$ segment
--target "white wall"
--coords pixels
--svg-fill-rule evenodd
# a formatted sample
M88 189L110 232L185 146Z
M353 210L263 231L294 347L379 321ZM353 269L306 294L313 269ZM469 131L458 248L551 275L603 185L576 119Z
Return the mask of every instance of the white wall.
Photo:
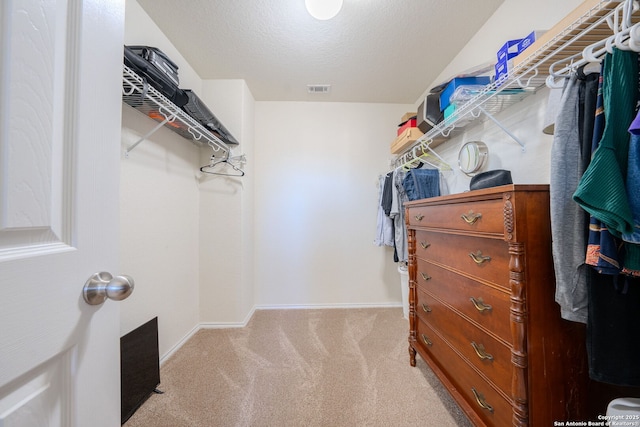
M135 0L127 0L126 5L125 44L155 46L164 51L179 67L180 87L193 89L216 116L241 143L231 151L233 155L246 154L249 161L244 167L248 175L241 178L228 178L202 175L198 168L207 163L212 151L209 147L200 148L164 127L150 136L121 161L121 264L123 272L135 278L136 284L134 292L121 306L121 335L158 315L160 356L164 359L202 324L218 326L245 324L255 306L253 239L253 179L254 99L243 80L202 81L195 72ZM157 123L124 104L122 143L123 151L154 127Z
M160 356L165 355L195 328L199 321L199 209L199 191L196 173L200 158L200 148L166 128L161 128L121 160L120 263L123 273L131 275L136 283L133 294L126 300L121 302L121 333L125 334L158 315ZM141 8L136 1L127 0L125 14L125 44L134 44L156 46L168 54L180 67L181 87L201 88L201 80ZM155 126L156 122L123 103L122 120L123 131L121 144L123 151Z
M240 178L203 175L200 179L200 207L199 218L200 240L200 323L210 326L246 325L255 304L253 240L254 165L257 160L254 154L254 100L244 80L204 81L201 97L218 118L239 142L239 146L232 146L232 156L245 155L248 161L244 166L245 176ZM207 164L212 151L202 150L201 165Z
M256 102L255 187L255 238L257 302L259 306L355 305L362 304L399 305L401 300L400 279L390 249L373 246L378 199L377 176L388 169L389 146L395 137L396 128L402 115L412 109L410 105L307 102Z
M128 299L121 302L121 333L125 333L158 315L160 355L165 354L198 323L198 247L199 243L198 214L199 193L193 166L198 162L199 150L185 139L166 129L162 128L132 151L127 159L121 160L120 213L121 234L120 263L123 273L131 275L136 283L134 291ZM123 125L122 144L128 147L156 123L127 106L123 106L122 121Z
M201 88L202 80L180 53L142 8L136 0L126 0L125 31L125 45L141 45L152 46L160 48L179 68L180 87L194 90L199 92Z

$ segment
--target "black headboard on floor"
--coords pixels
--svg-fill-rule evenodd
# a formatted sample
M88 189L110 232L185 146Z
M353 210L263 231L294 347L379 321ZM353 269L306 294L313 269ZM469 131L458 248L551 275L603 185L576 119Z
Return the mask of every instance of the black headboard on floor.
M124 424L147 399L160 383L158 336L158 325L156 317L120 338L121 366L121 423Z

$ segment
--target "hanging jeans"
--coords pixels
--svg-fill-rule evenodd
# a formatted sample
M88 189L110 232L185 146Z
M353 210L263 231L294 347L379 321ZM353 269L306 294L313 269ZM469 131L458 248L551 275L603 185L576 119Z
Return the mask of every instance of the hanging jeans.
M640 135L634 134L631 138L631 142L629 150L629 161L627 175L627 193L633 216L633 231L629 233L625 233L622 237L624 241L638 244L640 241Z
M409 201L433 197L440 196L440 187L439 178L440 174L437 169L411 169L406 175L402 182L404 188L408 197Z

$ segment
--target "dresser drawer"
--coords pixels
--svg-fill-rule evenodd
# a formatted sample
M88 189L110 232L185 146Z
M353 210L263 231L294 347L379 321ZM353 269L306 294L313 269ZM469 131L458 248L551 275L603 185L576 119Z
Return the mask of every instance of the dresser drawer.
M418 289L424 289L453 308L484 327L508 343L512 343L512 335L510 325L510 293L486 285L435 265L418 258L417 265L417 283ZM415 310L422 309L418 305Z
M498 199L447 205L419 206L409 208L409 226L423 226L433 228L437 228L504 234L503 205L502 198Z
M508 273L509 269L509 260L508 245L503 240L450 234L436 232L416 231L416 254L418 258L436 262L481 279L487 280L510 290Z
M475 410L482 420L489 425L496 426L507 426L512 425L512 408L510 402L506 399L491 386L457 354L450 348L430 326L421 320L418 320L416 337L419 347L431 357L446 374L449 380L455 385L456 389L464 398L470 407Z
M423 290L418 290L416 312L422 320L436 330L473 365L496 385L506 393L510 392L512 371L511 356L511 349L455 313Z

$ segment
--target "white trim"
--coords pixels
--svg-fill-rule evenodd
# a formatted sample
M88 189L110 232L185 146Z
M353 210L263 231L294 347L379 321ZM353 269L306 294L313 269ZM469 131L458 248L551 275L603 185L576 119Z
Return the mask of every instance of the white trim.
M340 309L385 308L401 308L403 303L380 303L376 304L366 303L338 303L336 304L301 304L259 305L254 305L250 311L242 322L203 322L195 326L188 333L160 358L160 364L161 366L172 356L197 332L201 329L216 329L241 328L246 326L253 316L256 310L271 310L294 309Z
M391 308L402 307L402 303L392 302L394 303L345 303L323 304L292 304L260 305L256 306L256 310L266 310L289 309L345 309L349 308L353 309L372 308Z
M211 322L200 323L200 328L205 329L213 329L236 328L241 328L246 326L253 316L257 307L254 305L250 311L242 322Z

